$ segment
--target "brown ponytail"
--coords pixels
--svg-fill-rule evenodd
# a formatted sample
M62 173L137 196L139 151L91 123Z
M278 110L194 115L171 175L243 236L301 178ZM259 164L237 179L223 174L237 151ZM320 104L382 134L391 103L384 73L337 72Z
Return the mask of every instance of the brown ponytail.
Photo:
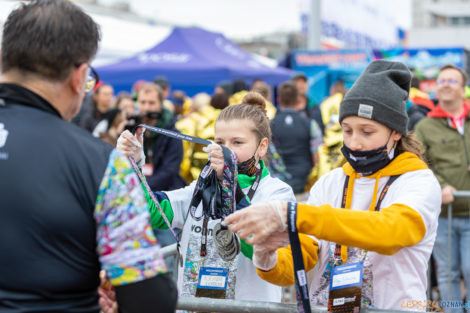
M407 136L403 136L398 142L397 149L402 152L410 152L416 154L421 160L426 161L424 157L424 151L421 142L419 142L414 134L408 134Z

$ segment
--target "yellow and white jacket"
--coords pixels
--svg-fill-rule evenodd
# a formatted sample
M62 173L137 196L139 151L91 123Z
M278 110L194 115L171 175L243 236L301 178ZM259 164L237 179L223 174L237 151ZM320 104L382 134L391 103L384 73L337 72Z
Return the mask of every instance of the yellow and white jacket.
M364 252L368 250L364 263L363 305L372 305L376 308L383 309L403 310L402 301L426 300L427 265L434 243L440 210L441 196L440 186L432 172L415 154L404 152L396 157L391 163L374 175L363 177L356 173L348 163L324 176L311 188L308 204L299 204L297 224L300 236L305 267L307 271L312 270L313 278L309 289L312 305L327 305L332 256L336 242L342 245L341 258L348 263L356 262L364 257ZM292 256L290 247L278 249L278 263L272 270L265 272L258 270L260 276L271 283L286 286L294 283ZM390 187L382 202L380 211L374 211L378 195L392 175L402 175ZM350 177L345 209L341 209L344 182L347 174Z

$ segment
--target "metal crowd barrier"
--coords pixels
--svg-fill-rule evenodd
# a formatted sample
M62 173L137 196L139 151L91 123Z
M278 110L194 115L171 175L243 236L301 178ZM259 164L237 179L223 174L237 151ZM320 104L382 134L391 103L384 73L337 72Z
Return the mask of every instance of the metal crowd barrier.
M251 313L297 313L297 308L296 304L276 303L257 301L245 301L237 300L221 299L186 297L178 297L177 310L186 310L196 312L236 313L240 312ZM176 243L165 247L160 250L164 258L172 256L177 256ZM362 309L360 313L403 313L403 311L380 310L374 309ZM312 306L312 313L327 313L327 307L317 306ZM174 278L177 282L177 262L175 262L174 274Z
M246 301L222 299L200 298L182 298L178 298L177 309L182 310L187 310L197 312L237 313L241 312L252 313L297 313L297 306L294 304L289 304L275 303L256 301ZM363 309L361 309L361 313L403 313L403 311L395 310ZM312 306L311 309L312 313L327 313L327 308L322 306Z
M293 304L274 303L257 301L246 301L222 299L200 298L180 298L178 300L177 309L182 310L187 310L197 312L211 312L230 313L235 312L258 313L263 313L267 312L274 313L292 313L297 312L297 307ZM449 274L452 270L452 203L448 203L448 249L449 261L448 266ZM178 267L176 243L165 247L160 250L164 258L175 256L174 269L174 280L177 281ZM360 312L371 313L401 313L404 311L395 311L371 309L365 309ZM455 191L453 194L454 198L470 198L470 191ZM430 266L428 266L428 288L427 293L428 299L431 299L431 279ZM312 313L327 313L326 307L312 307ZM469 219L470 217L470 205L469 207ZM450 280L448 287L450 290Z
M452 207L452 203L449 203L448 206L448 238L448 252L449 260L448 265L449 277L452 270L452 212L453 208ZM464 191L457 191L453 192L454 199L455 198L470 198L470 191L466 190ZM451 283L450 279L447 287L449 291L451 288L450 283L451 285ZM470 217L470 205L469 207L469 219Z
M165 259L169 257L174 256L173 269L173 277L172 277L175 282L177 282L178 268L177 246L177 244L175 243L173 244L169 245L164 247L160 249L160 252Z

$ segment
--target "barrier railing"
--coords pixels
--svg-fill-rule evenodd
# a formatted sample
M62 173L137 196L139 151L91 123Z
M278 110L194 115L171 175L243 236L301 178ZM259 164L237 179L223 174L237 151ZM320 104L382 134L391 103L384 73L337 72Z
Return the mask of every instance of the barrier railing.
M452 203L449 203L448 206L447 214L448 224L448 254L449 260L448 265L449 277L451 276L452 268L452 240L453 242L452 235L452 209L453 211ZM470 191L464 190L466 191L457 191L453 192L454 199L455 198L470 198ZM449 281L447 285L448 291L448 293L451 289L451 282L449 278ZM470 205L469 207L469 219L470 217Z
M173 279L176 283L177 282L178 268L177 246L177 244L175 243L164 247L160 249L160 252L165 259L169 257L174 256L173 269Z
M221 299L186 297L178 297L177 310L185 310L197 312L209 312L232 313L244 312L255 313L296 313L297 309L296 305L292 304L272 303L268 302ZM323 310L318 312L324 313L327 310Z
M230 313L235 312L258 313L263 313L267 312L274 313L292 313L297 312L297 308L295 304L274 303L257 301L246 301L222 299L178 297L177 309L182 310L187 310L197 312L211 312ZM452 221L452 203L448 203L448 244L449 266L448 265L449 274L452 270ZM174 278L177 282L177 276L178 268L176 244L172 244L161 249L160 251L164 258L175 256ZM365 309L360 312L371 313L398 313L404 311L398 311L371 309ZM455 191L453 194L454 198L470 198L470 191ZM326 307L314 306L311 312L318 313L327 313ZM430 270L428 273L428 299L431 299L430 288ZM470 206L469 208L469 217L470 215ZM450 281L448 287L450 289Z
M256 301L246 301L222 299L200 298L189 298L180 297L178 300L177 309L182 310L187 310L197 312L237 313L241 312L252 313L297 313L297 308L295 304L289 304L275 303ZM363 309L361 309L361 313L403 313L403 311L395 310ZM312 306L311 309L312 313L327 313L327 308L322 306Z

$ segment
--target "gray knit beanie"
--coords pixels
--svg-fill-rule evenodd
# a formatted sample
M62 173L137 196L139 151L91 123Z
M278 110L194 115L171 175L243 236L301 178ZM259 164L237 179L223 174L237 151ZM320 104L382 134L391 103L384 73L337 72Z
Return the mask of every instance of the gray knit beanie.
M340 123L346 116L357 116L369 119L374 120L404 135L407 135L407 130L408 118L406 110L406 102L410 88L411 74L406 65L402 63L382 60L377 60L370 63L369 65L346 94L341 102L339 119Z

